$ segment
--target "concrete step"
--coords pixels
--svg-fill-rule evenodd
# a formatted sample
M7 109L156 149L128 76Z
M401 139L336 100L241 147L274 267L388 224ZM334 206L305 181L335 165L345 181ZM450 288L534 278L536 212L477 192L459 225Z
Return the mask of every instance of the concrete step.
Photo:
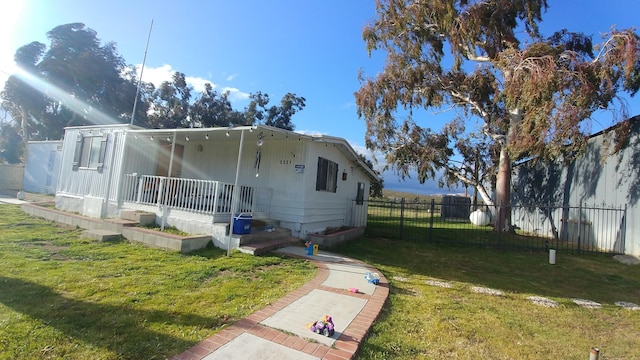
M122 235L120 233L108 230L98 229L91 230L85 230L82 236L86 238L93 239L102 242L119 241L122 239Z
M280 226L280 220L277 220L266 218L262 219L255 219L252 223L252 227L260 230L261 229L269 226L274 227L276 228Z
M303 241L299 238L288 236L290 237L284 237L245 245L238 248L240 252L256 256L264 254L283 247L299 245L303 244Z
M121 210L120 217L125 220L128 220L136 222L140 224L140 226L145 226L151 224L155 224L156 219L156 215L153 213L141 211L131 210Z
M263 242L274 240L282 238L286 238L291 236L291 230L283 228L271 228L271 231L266 230L262 230L252 229L250 234L239 235L235 234L232 236L239 238L239 244L240 246Z

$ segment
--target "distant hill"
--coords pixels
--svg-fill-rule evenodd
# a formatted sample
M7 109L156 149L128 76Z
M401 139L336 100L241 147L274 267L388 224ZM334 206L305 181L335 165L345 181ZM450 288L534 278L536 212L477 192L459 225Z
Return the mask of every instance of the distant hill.
M398 199L403 198L407 201L429 202L433 199L436 203L440 203L443 195L452 195L465 196L464 193L460 194L433 194L429 195L398 191L383 189L383 197L389 199ZM483 204L482 198L478 198L478 204ZM467 196L472 198L472 193Z
M442 194L430 194L432 195L419 194L408 192L399 191L383 189L383 196L386 198L397 198L395 199L403 198L407 201L414 201L416 200L421 202L426 201L430 201L433 199L438 201L442 198Z

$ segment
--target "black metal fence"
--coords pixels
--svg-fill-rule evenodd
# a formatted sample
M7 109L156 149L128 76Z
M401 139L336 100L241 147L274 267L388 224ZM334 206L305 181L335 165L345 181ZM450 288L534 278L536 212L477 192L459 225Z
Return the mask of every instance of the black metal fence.
M494 232L492 217L500 211L509 211L508 208L482 206L477 208L484 213L473 214L475 218L488 217L489 225L473 225L468 217L475 209L467 202L406 201L405 199L391 200L370 199L365 206L353 206L354 211L364 212L366 208L367 214L352 214L356 217L367 216L367 227L365 232L368 236L407 240L467 244L474 244L499 248L551 249L570 252L594 252L624 254L626 229L626 208L614 208L601 206L537 205L526 205L516 204L510 206L512 228L507 231Z

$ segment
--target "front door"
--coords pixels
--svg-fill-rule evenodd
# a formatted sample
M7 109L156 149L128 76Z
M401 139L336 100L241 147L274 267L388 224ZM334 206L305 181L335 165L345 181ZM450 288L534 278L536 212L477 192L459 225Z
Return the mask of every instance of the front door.
M159 154L156 172L156 175L165 177L169 176L169 167L171 156L171 149L172 145L168 142L161 142L160 145L160 154ZM171 167L171 173L170 177L180 177L182 165L184 149L184 146L179 144L175 144L173 159L173 163Z

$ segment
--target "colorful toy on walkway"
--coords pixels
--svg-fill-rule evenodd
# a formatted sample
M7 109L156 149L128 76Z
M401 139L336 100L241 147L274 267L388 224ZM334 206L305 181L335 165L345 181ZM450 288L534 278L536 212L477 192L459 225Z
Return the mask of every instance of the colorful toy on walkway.
M375 285L379 284L380 280L380 277L378 273L375 273L367 272L364 277L368 282Z
M305 242L305 247L307 251L307 255L313 256L318 254L319 245L318 244L314 244L311 240Z
M314 245L312 241L306 241L305 243L305 247L307 251L307 255L314 255Z
M319 320L312 322L314 323L307 324L307 328L311 331L328 337L333 336L334 332L335 332L334 325L333 321L331 316L325 315L324 319Z

